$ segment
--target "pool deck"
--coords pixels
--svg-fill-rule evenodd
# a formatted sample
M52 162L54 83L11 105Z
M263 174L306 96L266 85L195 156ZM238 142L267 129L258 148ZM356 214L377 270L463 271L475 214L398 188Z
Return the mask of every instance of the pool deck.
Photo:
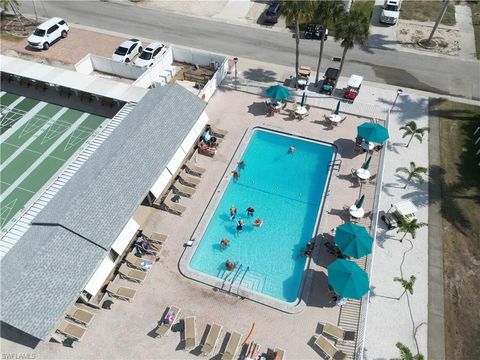
M180 273L178 263L184 250L184 244L189 240L226 169L246 129L255 126L261 126L297 134L337 144L342 160L341 172L333 176L325 208L328 212L323 214L320 231L330 234L332 229L344 222L349 217L343 208L352 204L359 197L360 187L351 183L350 169L360 167L365 159L365 154L354 152L353 140L356 134L356 127L368 119L350 115L344 123L333 130L328 130L319 122L331 111L314 108L310 108L310 116L301 121L291 119L285 114L277 114L273 117L265 117L263 98L250 94L221 88L209 103L207 112L213 124L229 131L214 159L196 154L196 162L207 170L194 196L190 199L182 198L180 202L189 208L181 217L156 209L144 228L146 233L154 231L169 235L160 260L149 270L147 280L140 286L121 280L128 285L138 289L136 297L132 303L116 300L111 311L99 311L81 342L75 344L74 350L51 343L39 343L33 351L21 345L20 341L29 344L28 340L12 331L1 339L3 351L28 353L33 352L37 358L62 359L106 358L129 359L134 357L149 358L180 359L196 358L198 348L189 353L184 351L180 333L172 333L163 339L155 339L152 335L167 305L178 305L182 310L182 316L197 315L197 339L203 339L205 326L214 322L224 326L224 331L236 331L246 335L253 323L257 324L252 338L262 345L262 349L277 347L285 349L287 358L306 359L317 359L320 354L313 348L314 335L322 331L319 322L339 323L340 308L332 303L328 294L326 267L335 258L327 253L323 245L316 247L310 268L307 272L307 288L302 299L305 303L305 310L296 314L288 314L252 301L229 295L187 278ZM364 207L368 211L372 210L375 186L363 186L366 196ZM374 154L370 168L374 175L378 164L378 153ZM225 347L225 338L222 333L221 344L212 355ZM10 342L7 338L15 339L20 343ZM295 341L290 337L295 333Z

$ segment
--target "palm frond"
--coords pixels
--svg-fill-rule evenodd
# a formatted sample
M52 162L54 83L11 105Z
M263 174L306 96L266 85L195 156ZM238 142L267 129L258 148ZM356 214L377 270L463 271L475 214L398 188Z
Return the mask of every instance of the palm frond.
M400 167L396 169L396 172L399 172L410 173L410 170L408 168L404 167Z

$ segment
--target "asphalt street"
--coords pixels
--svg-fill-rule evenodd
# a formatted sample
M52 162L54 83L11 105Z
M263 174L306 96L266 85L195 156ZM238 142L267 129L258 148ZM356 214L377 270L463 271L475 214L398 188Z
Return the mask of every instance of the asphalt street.
M77 1L57 1L53 2L37 1L37 11L39 16L60 16L70 22L162 41L236 56L240 59L247 58L270 63L290 66L294 66L295 42L292 34L230 24L123 4L100 1L95 2ZM373 45L365 49L355 48L348 51L343 75L347 76L353 73L363 75L366 80L442 94L446 94L476 99L480 98L480 62L466 61L454 58L437 57L408 52L392 50L382 46L389 40L376 38ZM300 63L316 69L319 47L319 40L302 40L300 46ZM339 66L330 58L341 55L341 47L330 37L326 43L321 71L325 71L328 66ZM32 2L21 2L21 10L25 13L33 13Z

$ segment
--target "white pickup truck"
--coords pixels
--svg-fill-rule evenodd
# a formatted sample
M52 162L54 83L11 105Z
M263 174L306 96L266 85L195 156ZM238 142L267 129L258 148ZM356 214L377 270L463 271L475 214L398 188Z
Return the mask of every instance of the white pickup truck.
M392 25L397 23L399 16L399 12L401 8L401 0L385 0L384 6L380 16L380 22L383 23L388 24L392 24Z

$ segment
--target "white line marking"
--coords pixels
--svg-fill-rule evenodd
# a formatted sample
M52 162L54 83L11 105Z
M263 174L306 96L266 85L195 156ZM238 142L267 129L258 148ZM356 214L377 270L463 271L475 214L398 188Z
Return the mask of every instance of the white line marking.
M0 142L2 142L6 139L12 134L19 128L22 126L33 117L34 117L36 113L37 113L47 105L49 103L43 102L41 102L36 105L29 111L24 114L21 119L17 121L14 125L5 131L0 137Z

